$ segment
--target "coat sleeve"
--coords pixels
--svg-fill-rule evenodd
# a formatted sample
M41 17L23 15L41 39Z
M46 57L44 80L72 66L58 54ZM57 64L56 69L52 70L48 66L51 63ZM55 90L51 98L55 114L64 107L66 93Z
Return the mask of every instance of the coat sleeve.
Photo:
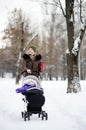
M29 60L30 59L29 55L25 54L23 55L22 66L22 71L26 71L27 69L26 64L26 60Z
M27 70L26 63L26 62L23 58L22 63L22 71L26 71Z

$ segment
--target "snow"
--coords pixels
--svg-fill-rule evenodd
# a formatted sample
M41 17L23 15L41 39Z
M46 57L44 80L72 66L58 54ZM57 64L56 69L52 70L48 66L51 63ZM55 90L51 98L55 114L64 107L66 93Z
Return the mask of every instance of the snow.
M86 22L83 23L85 24L81 24L81 29L84 30L85 30Z
M66 54L70 54L70 52L68 48L66 51Z
M76 56L79 50L79 47L81 43L82 38L81 40L82 30L85 30L86 26L86 19L82 25L81 23L81 28L78 35L75 40L74 43L73 50L72 48L72 53Z
M30 121L24 121L21 116L21 111L23 111L25 106L23 101L22 100L22 96L21 94L17 94L15 91L16 88L21 87L22 83L22 81L21 80L19 85L16 85L15 83L15 79L9 78L0 78L0 130L42 130L65 130L86 130L86 105L85 101L86 97L86 81L81 81L80 80L81 84L82 91L76 94L72 93L67 94L66 92L67 88L67 81L42 81L42 86L44 89L44 93L46 100L45 105L44 103L43 110L45 110L48 114L48 120L43 120L42 122L41 118L38 118L37 114L35 114L32 116Z
M73 50L72 48L72 53L76 56L78 51L79 51L80 38L81 37L77 37L75 40Z
M71 14L70 22L71 22L75 21L73 19L73 14Z

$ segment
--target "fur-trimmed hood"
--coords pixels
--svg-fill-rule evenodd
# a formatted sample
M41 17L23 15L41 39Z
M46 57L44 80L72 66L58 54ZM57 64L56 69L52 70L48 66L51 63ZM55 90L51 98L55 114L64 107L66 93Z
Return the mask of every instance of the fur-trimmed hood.
M38 61L42 59L42 56L39 54L35 56L34 59L36 61ZM28 54L24 54L23 56L24 60L26 60L31 59L29 55Z

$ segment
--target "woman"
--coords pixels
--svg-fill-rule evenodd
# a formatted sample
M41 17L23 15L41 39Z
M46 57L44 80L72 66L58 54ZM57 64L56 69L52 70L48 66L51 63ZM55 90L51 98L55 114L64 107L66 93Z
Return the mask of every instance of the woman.
M36 55L36 47L34 46L29 46L28 50L26 51L28 52L23 55L23 70L25 78L24 76L23 81L23 86L20 88L16 89L17 94L18 93L21 93L26 96L27 101L29 102L27 106L27 110L30 111L36 111L36 112L40 110L41 111L42 111L41 108L45 101L45 99L43 95L44 92L42 86L41 88L41 83L39 79L40 75L40 73L44 67L41 61L42 57L40 54Z
M42 64L41 66L41 62L42 56L40 54L36 55L36 47L34 46L29 46L29 47L26 54L23 55L23 69L25 73L25 76L32 75L33 75L39 78L41 70L41 68L42 70L44 66Z

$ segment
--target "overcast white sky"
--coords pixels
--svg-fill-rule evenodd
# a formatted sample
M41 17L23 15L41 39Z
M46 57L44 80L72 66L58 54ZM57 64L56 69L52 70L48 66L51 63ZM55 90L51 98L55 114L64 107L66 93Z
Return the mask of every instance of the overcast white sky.
M38 25L41 20L41 16L40 13L41 15L40 7L38 3L39 3L39 0L0 0L0 46L1 44L2 40L1 42L2 33L1 32L5 27L7 23L8 18L8 14L11 13L12 9L13 11L15 7L16 8L20 9L20 8L24 10L24 12L28 12L26 13L31 16L31 20L34 22L37 20L36 24L37 23L38 23Z
M8 15L14 8L16 8L20 9L20 8L24 10L26 13L27 11L27 13L30 17L32 22L34 22L31 24L38 24L38 25L43 21L40 8L41 8L39 4L39 2L42 0L0 0L0 46L2 41L1 40L2 33L1 32L5 27L7 23ZM64 1L66 0L62 0L62 4Z
M31 0L0 0L0 19L1 17L0 24L0 31L2 27L1 25L4 24L2 25L6 24L8 15L14 8L16 8L20 9L20 8L24 10L26 13L27 11L29 15L32 15L33 13L34 20L36 16L37 18L39 14L40 17L40 7L38 3L39 3L39 0L38 1L37 3L36 0L35 1Z

